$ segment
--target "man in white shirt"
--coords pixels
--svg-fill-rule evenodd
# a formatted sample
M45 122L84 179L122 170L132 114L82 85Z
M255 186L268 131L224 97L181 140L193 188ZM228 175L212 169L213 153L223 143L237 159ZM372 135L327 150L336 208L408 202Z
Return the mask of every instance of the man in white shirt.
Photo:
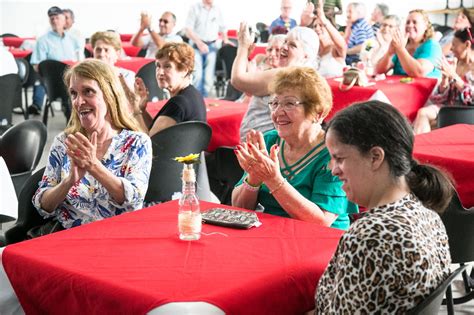
M79 39L80 41L85 43L85 41L82 36L79 30L73 26L75 22L75 16L74 12L70 9L63 9L63 11L65 18L65 30L69 32L72 35Z
M217 51L216 42L220 32L222 35L223 45L227 44L234 45L227 38L226 28L223 19L220 8L213 4L213 0L202 0L202 2L194 4L191 8L187 17L185 31L188 38L194 43L193 47L195 51L195 64L193 84L201 93L206 98L209 92L212 88L214 79L214 75Z
M140 30L131 38L131 43L133 46L140 47L147 50L145 58L149 58L154 59L157 51L167 42L182 42L182 38L178 35L173 33L173 30L176 24L176 16L171 12L168 11L163 13L159 21L159 32L156 32L151 25L151 16L144 12L141 15ZM148 30L148 35L143 35L144 29Z

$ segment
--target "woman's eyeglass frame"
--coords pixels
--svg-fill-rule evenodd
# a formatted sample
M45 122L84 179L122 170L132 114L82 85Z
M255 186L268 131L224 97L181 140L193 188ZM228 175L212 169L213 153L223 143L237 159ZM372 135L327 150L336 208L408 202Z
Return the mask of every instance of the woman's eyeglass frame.
M277 99L273 99L268 102L268 105L271 112L274 112L280 107L286 112L294 110L298 105L302 105L306 102L300 101L295 98L295 100L288 99L284 99L281 101Z

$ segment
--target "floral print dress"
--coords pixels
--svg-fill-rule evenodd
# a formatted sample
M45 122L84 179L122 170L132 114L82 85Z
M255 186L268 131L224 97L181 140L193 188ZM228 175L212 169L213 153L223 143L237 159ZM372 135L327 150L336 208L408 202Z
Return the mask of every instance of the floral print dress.
M123 130L115 136L101 162L107 169L121 180L124 188L125 200L122 204L118 204L109 194L107 190L102 186L98 180L88 173L70 189L64 201L51 213L41 210L41 198L45 191L55 186L68 176L71 164L66 152L66 134L62 133L55 137L50 151L46 168L38 189L33 197L33 204L44 218L55 217L66 229L142 208L145 195L148 187L152 158L152 148L150 138L144 133L127 130Z

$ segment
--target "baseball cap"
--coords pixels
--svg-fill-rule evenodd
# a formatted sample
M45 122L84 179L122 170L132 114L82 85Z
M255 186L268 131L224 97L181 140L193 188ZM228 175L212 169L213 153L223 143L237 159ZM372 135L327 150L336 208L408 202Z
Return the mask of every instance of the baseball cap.
M50 8L49 9L47 13L49 17L52 16L56 15L63 14L63 10L56 6L54 6Z

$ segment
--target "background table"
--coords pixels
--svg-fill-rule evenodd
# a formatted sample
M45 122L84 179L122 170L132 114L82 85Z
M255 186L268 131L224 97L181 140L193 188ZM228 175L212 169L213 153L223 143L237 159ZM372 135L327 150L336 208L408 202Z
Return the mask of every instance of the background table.
M421 162L429 163L442 168L450 173L455 181L455 185L462 202L465 207L474 207L474 125L462 125L460 124L434 130L428 133L415 136L414 156Z
M150 62L154 61L154 59L150 59L139 57L129 57L131 58L123 59L119 59L115 64L115 66L127 69L137 73L140 68L146 64ZM63 62L71 66L78 62L77 61L71 60L65 60L61 62Z
M437 83L437 79L425 78L414 78L411 83L401 83L400 80L404 76L388 76L385 80L373 81L375 84L370 86L364 87L355 86L348 91L344 92L339 89L339 79L327 79L333 93L334 102L332 110L326 119L329 119L337 112L355 102L367 101L378 91L382 92L394 106L402 112L409 120L413 121L419 108L423 107L427 101Z
M2 37L4 45L5 46L9 47L8 46L12 47L19 48L25 40L35 40L35 37L28 37L24 38L18 37Z
M241 122L248 108L248 103L239 103L230 101L215 99L205 99L207 110L207 121L212 129L212 135L210 143L207 150L211 152L220 146L237 146L240 142L240 133L239 133ZM148 103L147 110L153 118L156 115L166 102L166 100L162 101Z
M13 55L16 58L25 58L32 53L32 50L24 50L17 48L10 48L9 50Z
M144 314L152 309L171 302L202 301L215 305L228 314L301 314L314 307L314 294L317 283L335 250L343 231L320 226L310 223L259 213L259 218L263 225L249 230L238 230L203 224L204 236L197 242L179 241L177 234L177 200L159 205L6 247L3 253L3 265L26 314L58 314L67 309L69 313L98 314ZM217 205L203 202L202 209L208 209ZM223 234L209 234L215 232Z

